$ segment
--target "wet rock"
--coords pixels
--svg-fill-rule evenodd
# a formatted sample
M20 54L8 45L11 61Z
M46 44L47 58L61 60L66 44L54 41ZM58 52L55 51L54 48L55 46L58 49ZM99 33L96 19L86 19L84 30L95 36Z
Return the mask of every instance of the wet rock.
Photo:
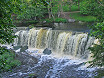
M27 64L31 64L32 65L38 63L38 59L32 56L25 52L17 52L16 55L16 60L17 58L20 62L21 60L21 63L26 65Z
M32 73L34 74L29 74L29 78L37 78L38 77L37 74Z
M50 55L52 53L50 49L46 48L43 52L45 54Z
M43 21L43 23L46 23L46 21Z
M14 51L15 50L17 50L22 47L20 46L13 46Z
M28 46L21 46L20 52L26 52L24 51L28 49Z
M31 29L28 27L25 29L29 31Z
M75 19L68 19L68 22L75 22Z
M54 26L59 26L58 23L54 23Z
M7 46L2 46L2 48L7 48Z
M79 24L84 24L84 22L80 21L79 20Z
M31 62L29 62L29 64L25 63L25 65L20 65L22 66L17 67L11 71L14 71L12 72L3 72L2 74L2 78L94 78L95 74L92 73L92 71L88 71L86 67L85 71L84 69L79 69L79 66L80 68L83 64L84 63L80 63L76 65L77 62L73 62L72 64L72 61L67 59L59 59L46 55L41 55L41 57L42 58L38 59L38 63L36 64L32 64L32 65L31 67ZM16 53L20 56L22 56L24 57L20 59L24 59L23 58L27 60L27 63L29 58L31 58L34 61L30 56L31 55L26 55L29 54L25 52ZM38 57L34 56L36 57L35 59ZM27 56L28 58L26 58Z

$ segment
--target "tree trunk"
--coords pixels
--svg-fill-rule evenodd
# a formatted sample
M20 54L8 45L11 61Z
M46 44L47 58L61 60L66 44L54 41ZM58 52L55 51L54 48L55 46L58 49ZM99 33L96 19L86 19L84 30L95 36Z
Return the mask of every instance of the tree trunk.
M50 6L48 4L48 8L49 20L51 17Z
M72 3L72 0L70 0L70 5L69 8L71 12Z
M79 0L78 1L78 7L80 10L80 5L79 2L80 4Z
M62 4L63 6L62 0L59 0L59 8L58 12L58 16L59 18L62 13L63 15L63 9Z

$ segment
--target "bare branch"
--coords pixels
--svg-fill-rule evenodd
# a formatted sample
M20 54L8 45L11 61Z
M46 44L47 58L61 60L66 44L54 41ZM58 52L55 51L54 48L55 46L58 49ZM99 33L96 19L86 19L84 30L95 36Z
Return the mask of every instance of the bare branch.
M104 6L99 0L96 1L102 6Z

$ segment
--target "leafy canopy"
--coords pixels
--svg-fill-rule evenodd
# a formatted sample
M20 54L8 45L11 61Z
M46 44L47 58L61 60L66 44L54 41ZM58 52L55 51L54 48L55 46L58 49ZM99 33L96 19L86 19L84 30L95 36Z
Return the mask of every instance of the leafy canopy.
M0 0L0 43L4 44L4 43L8 42L6 43L10 43L14 40L12 39L15 38L12 34L13 34L13 27L15 27L12 22L12 21L11 17L12 13L17 13L17 12L22 10L21 7L20 3L22 3L18 0Z
M12 43L14 38L16 37L13 35L13 28L16 26L13 25L12 18L11 18L13 13L17 14L22 11L23 12L24 11L24 7L22 5L23 1L25 1L29 2L31 0L26 1L28 0L0 0L0 43L3 44L8 43ZM0 73L2 71L9 70L14 67L18 65L20 65L19 61L15 60L14 57L14 53L13 53L10 51L4 48L3 49L0 45ZM35 5L37 3L38 3L42 0L33 0L33 2L37 2L33 4ZM44 1L41 2L44 3Z
M94 25L90 26L91 32L91 36L93 36L97 39L99 40L99 44L94 44L94 46L92 47L90 47L90 49L93 54L92 58L93 57L94 58L91 62L90 60L91 66L104 66L104 0L84 0L81 5L81 13L87 15L89 15L94 16L98 19L96 20Z

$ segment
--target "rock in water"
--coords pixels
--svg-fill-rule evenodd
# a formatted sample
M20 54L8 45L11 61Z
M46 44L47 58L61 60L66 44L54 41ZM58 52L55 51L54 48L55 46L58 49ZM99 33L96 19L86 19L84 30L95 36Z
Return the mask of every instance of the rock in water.
M7 46L2 46L2 48L7 48Z
M20 46L13 46L14 51L15 50L17 50L22 47Z
M26 52L18 52L14 53L16 54L16 59L20 61L23 65L30 65L30 66L38 63L38 58L39 60L40 56L36 57L30 55Z
M24 51L28 49L28 46L21 46L20 52L26 52Z
M43 52L45 54L50 55L52 53L50 49L46 48Z
M68 19L68 22L75 22L75 19Z

